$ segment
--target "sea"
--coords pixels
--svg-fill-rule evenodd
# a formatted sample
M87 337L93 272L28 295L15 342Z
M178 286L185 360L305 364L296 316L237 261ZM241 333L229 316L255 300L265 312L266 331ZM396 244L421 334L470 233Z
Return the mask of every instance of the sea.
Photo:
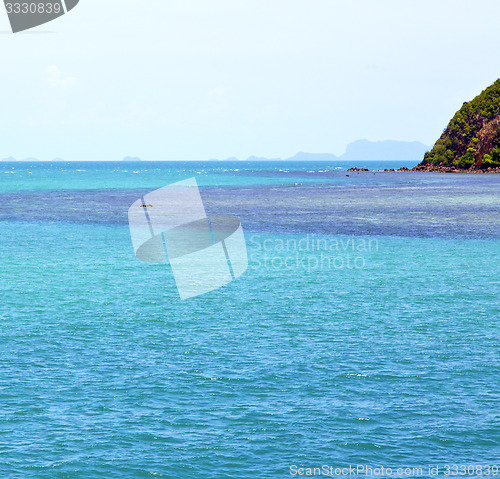
M124 479L129 478L216 479L312 477L494 477L500 474L500 174L453 174L381 171L386 168L413 167L412 162L248 162L244 161L148 162L5 162L0 162L0 477L7 479ZM245 273L222 288L182 301L170 265L140 262L134 255L127 216L130 205L152 190L195 177L208 214L236 215L242 223L249 265ZM345 171L354 166L371 171Z

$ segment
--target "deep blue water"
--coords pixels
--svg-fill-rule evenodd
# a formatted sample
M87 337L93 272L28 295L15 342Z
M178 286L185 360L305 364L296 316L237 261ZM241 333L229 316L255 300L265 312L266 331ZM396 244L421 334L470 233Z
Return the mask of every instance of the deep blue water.
M309 467L363 465L374 467L423 467L425 472L402 477L429 477L427 467L439 465L443 477L446 465L498 465L500 456L500 175L456 175L416 173L367 173L347 175L339 164L250 164L227 168L225 164L204 162L202 174L199 165L145 164L0 164L0 240L2 295L0 310L0 438L0 476L7 478L292 478L290 466ZM140 263L132 252L126 214L131 203L150 190L190 176L196 176L209 212L239 215L246 235L250 268L241 278L218 290L187 301L180 301L170 266ZM465 477L483 477L474 470Z

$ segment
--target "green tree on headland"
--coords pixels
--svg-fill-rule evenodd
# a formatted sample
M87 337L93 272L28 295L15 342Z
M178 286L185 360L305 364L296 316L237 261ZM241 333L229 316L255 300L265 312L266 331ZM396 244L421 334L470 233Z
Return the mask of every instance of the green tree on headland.
M465 102L449 123L443 133L430 152L426 153L420 166L431 165L436 165L461 169L484 169L500 167L500 78L470 102Z

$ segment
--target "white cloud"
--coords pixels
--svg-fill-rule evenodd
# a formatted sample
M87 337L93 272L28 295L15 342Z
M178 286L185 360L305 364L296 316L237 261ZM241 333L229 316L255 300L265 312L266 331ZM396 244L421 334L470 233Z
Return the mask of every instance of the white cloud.
M57 66L48 66L43 73L43 81L45 85L45 93L51 96L61 92L64 92L68 90L72 87L78 85L78 79L72 76L65 76Z

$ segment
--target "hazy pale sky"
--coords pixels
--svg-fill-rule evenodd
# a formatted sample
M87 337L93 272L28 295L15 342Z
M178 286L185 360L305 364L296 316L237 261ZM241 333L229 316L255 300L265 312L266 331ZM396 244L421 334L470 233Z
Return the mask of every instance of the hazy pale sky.
M457 109L500 76L499 0L343 0L80 0L78 7L60 18L29 32L10 35L6 12L0 8L0 46L2 57L0 127L0 157L52 159L57 156L69 160L119 159L132 154L145 159L192 159L258 156L289 157L298 151L342 153L349 142L363 138L371 140L416 140L432 145Z

